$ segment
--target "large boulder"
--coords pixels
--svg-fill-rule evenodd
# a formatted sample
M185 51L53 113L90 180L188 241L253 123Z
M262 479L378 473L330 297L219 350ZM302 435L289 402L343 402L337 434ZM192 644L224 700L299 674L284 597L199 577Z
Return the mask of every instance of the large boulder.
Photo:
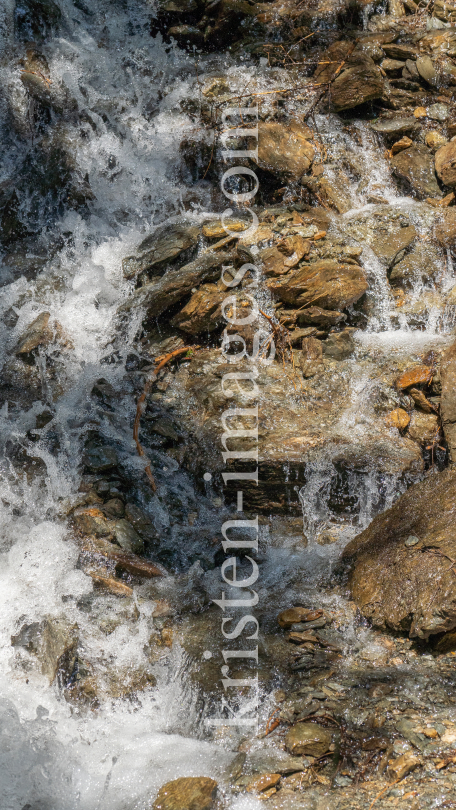
M262 123L258 124L258 165L276 175L286 177L296 181L309 170L315 155L315 149L309 139L313 135L310 129L297 122L293 121L286 125L274 122Z
M288 274L269 282L268 286L278 299L288 304L302 306L306 304L315 304L323 309L339 311L344 309L354 303L366 292L368 285L361 267L356 264L347 264L329 259L324 259L319 261L305 264Z
M349 584L353 598L363 614L379 627L408 632L411 637L427 638L433 634L449 631L456 627L456 576L452 563L456 557L456 471L447 470L439 474L432 474L422 482L412 485L393 507L375 518L367 529L350 542L344 551L343 557L353 563Z

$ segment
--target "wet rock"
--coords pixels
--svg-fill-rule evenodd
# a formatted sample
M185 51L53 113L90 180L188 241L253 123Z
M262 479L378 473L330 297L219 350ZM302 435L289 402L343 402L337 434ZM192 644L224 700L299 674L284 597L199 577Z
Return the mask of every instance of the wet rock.
M450 457L453 463L456 461L456 343L453 343L447 350L442 358L440 370L442 390L442 395L440 408L443 430L449 449Z
M323 352L324 356L337 360L343 360L349 357L353 352L355 348L355 343L352 335L355 330L351 328L348 328L338 333L332 333L323 344Z
M41 671L52 683L61 667L65 664L65 660L71 655L78 643L78 630L77 625L71 624L64 618L58 618L49 616L41 621L27 625L23 625L18 634L11 638L12 647L23 647L37 658L41 664Z
M16 351L16 355L27 354L40 346L46 346L50 344L54 334L49 326L50 312L42 312L35 320L30 323L25 332L21 337Z
M135 504L127 503L125 507L125 515L128 521L143 540L152 543L156 541L158 537L158 534L156 529L148 515L139 507Z
M439 197L441 194L434 171L434 162L432 157L426 148L420 144L416 144L408 149L402 151L392 158L391 165L393 173L397 178L407 186L414 195L421 199L428 197Z
M118 466L118 459L116 451L113 448L106 445L93 444L86 446L83 455L83 463L88 469L95 473L103 472L114 468Z
M409 148L413 143L411 139L404 135L400 140L394 143L391 148L391 154L393 155L397 154L405 149Z
M317 305L322 308L330 310L342 310L356 301L366 292L368 285L361 268L357 265L340 263L332 260L322 260L312 263L306 264L277 280L267 283L270 289L278 299L292 305L302 306L308 303Z
M350 580L351 593L362 613L378 626L409 632L410 636L426 638L433 634L450 631L456 627L456 582L449 561L455 558L456 548L453 527L456 510L456 472L448 470L438 474L431 474L425 481L412 485L393 507L375 518L369 527L351 542L344 550L344 557L355 560ZM410 535L420 537L420 543L409 549L403 544Z
M232 258L231 254L218 251L203 254L194 261L178 269L167 272L162 278L135 291L132 297L120 308L120 312L127 312L136 307L145 307L150 317L157 316L175 304L206 280L212 280L219 277L222 265L229 265Z
M435 155L435 170L440 180L446 185L451 187L456 186L456 142L450 141L438 149Z
M428 281L437 279L442 270L442 263L444 260L443 252L434 244L430 241L420 241L413 245L406 255L394 264L389 276L391 284L399 284L408 287L418 280Z
M304 378L309 378L314 376L319 373L323 366L323 350L321 341L320 341L313 337L306 337L302 343L302 351L298 359L298 364L303 374Z
M144 553L144 543L142 539L128 521L124 519L121 519L113 522L111 529L116 541L121 548L128 552L136 554L140 554Z
M414 440L425 446L429 445L433 445L438 438L439 434L439 424L438 417L434 414L421 413L417 411L413 411L408 429L408 435Z
M207 777L183 777L167 783L161 787L153 806L154 810L214 810L217 791L217 782Z
M270 773L268 774L263 774L251 780L246 787L247 792L252 793L262 793L276 787L281 782L281 774L275 773Z
M292 121L289 125L285 125L273 122L259 124L258 131L258 165L276 175L282 176L297 180L309 170L315 155L315 149L309 139L312 135L312 131L297 122Z
M438 130L432 130L427 132L425 136L425 143L431 150L436 151L441 147L445 145L448 141Z
M406 411L401 408L397 408L388 414L385 420L388 426L394 427L401 431L406 429L410 422L410 416Z
M133 597L133 589L124 583L112 577L106 576L95 572L89 571L88 573L96 586L116 596L123 597Z
M330 731L314 723L301 722L292 727L288 732L286 736L285 743L286 749L293 755L307 755L317 757L323 756L328 751L331 744L332 738Z
M316 306L311 306L306 308L297 314L297 320L300 325L307 324L323 328L328 328L336 325L347 318L342 312L322 309Z
M184 251L196 245L200 232L200 228L190 223L184 222L165 226L157 229L154 233L142 241L138 247L134 256L125 257L122 262L122 268L124 276L129 279L143 272L147 272L152 268L174 259Z
M309 610L308 608L300 607L293 607L281 612L278 617L278 622L279 626L285 629L289 629L294 624L301 622L313 621L323 615L321 610Z
M56 81L52 81L41 73L25 70L21 73L20 78L28 94L42 105L51 109L56 113L60 115L65 113L69 114L77 111L77 102L70 94L69 90L62 84Z
M456 242L456 208L450 208L438 213L439 217L435 225L435 234L436 238L442 247L447 248L453 248Z
M382 97L384 93L384 81L381 72L372 60L367 57L360 63L346 68L333 82L331 86L331 100L334 110L338 112L356 107L365 103Z
M158 576L163 576L167 573L162 566L158 566L143 558L135 554L121 551L119 547L104 539L89 537L85 537L82 542L83 558L89 565L101 562L104 567L107 563L108 569L112 564L115 569L121 572L127 572L135 576L148 579Z
M418 389L412 388L407 391L412 398L414 402L415 406L427 414L435 413L436 409L426 397L424 393Z
M429 106L427 112L428 117L433 120L436 120L442 122L446 121L449 116L449 109L448 105L441 103L437 103Z
M426 385L430 383L433 375L433 370L431 366L421 364L423 365L418 365L404 372L395 382L396 387L400 390L404 390L410 387L422 384Z
M432 61L429 56L423 56L417 58L416 63L416 67L419 74L428 84L435 85L437 81L437 72Z
M371 129L375 132L381 134L387 138L392 140L405 135L413 133L419 130L420 126L415 117L409 116L411 117L384 119L380 119L370 124Z
M202 332L212 332L224 321L221 309L221 305L227 296L227 292L226 288L215 284L208 284L202 286L191 298L184 308L171 320L171 324L182 330L191 334L196 335Z
M54 30L60 22L62 15L60 8L53 0L18 0L15 9L15 25L18 38L24 41L33 41L35 38L42 39Z
M412 752L408 752L394 760L395 761L388 766L388 774L392 780L401 780L409 773L422 764L422 760Z
M363 214L350 220L346 226L349 233L362 244L367 243L384 266L388 268L399 258L401 254L411 246L416 237L416 230L407 217L398 212L393 206L385 205L378 205L373 213Z

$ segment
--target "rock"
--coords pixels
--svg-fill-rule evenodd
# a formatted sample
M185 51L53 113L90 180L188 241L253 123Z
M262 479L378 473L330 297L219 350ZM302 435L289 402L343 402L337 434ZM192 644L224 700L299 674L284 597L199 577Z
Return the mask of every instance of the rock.
M23 647L38 658L41 664L41 671L52 683L65 660L74 650L78 643L78 630L77 625L71 624L64 618L59 618L48 616L40 622L36 622L29 625L23 625L18 634L11 638L12 647Z
M437 103L429 106L427 112L428 117L434 120L442 122L446 121L449 116L449 108L447 104L441 103Z
M456 461L456 343L453 343L447 350L442 357L440 369L442 392L440 410L443 430L449 448L450 458L453 463Z
M221 310L221 305L227 296L227 291L225 286L222 290L217 284L207 284L197 290L183 309L175 316L171 319L171 324L182 330L191 334L196 335L202 332L212 332L224 321Z
M392 75L398 77L402 74L402 70L405 66L405 62L403 61L386 58L381 62L381 68L386 72Z
M316 306L311 306L306 308L297 314L297 320L299 324L309 324L323 328L328 328L337 324L346 319L346 316L341 312L322 309Z
M16 4L15 13L15 25L18 38L24 41L32 41L35 39L43 39L57 27L62 17L62 13L58 5L52 0L22 0Z
M416 545L420 542L419 538L413 535L411 535L405 540L404 545L408 548L414 547Z
M396 387L400 390L404 390L412 386L422 384L426 385L430 383L433 375L433 370L431 366L425 365L418 365L403 373L395 382Z
M456 471L447 470L439 474L434 473L422 482L412 485L393 507L375 518L369 527L348 544L343 553L345 559L352 558L353 566L349 583L352 595L361 612L377 626L407 633L412 637L427 638L433 634L451 631L456 627L456 579L449 563L456 556L456 541L454 533L454 523L456 511ZM403 544L410 535L420 537L420 543L409 549Z
M389 268L400 256L406 250L411 246L417 235L414 226L410 224L410 220L397 211L393 206L385 205L377 205L374 212L364 213L350 219L344 226L348 232L360 243L369 245L384 267Z
M391 163L393 174L402 182L404 182L414 195L421 199L428 197L439 197L441 194L435 175L433 159L424 145L416 144L409 148L400 152L392 158Z
M98 538L86 537L83 541L82 548L84 553L84 557L90 561L106 563L113 563L116 569L120 571L125 571L133 575L148 579L166 575L166 571L162 566L158 566L143 558L133 553L127 553L119 549L119 547L103 539Z
M156 529L148 515L140 508L135 504L127 503L125 509L125 516L129 522L144 541L153 542L158 539L158 534Z
M75 527L84 535L92 535L96 537L107 537L112 534L111 523L99 508L95 507L81 507L75 510L73 517Z
M274 774L263 774L252 779L246 787L247 792L252 793L262 793L276 787L281 782L281 774L272 773Z
M433 63L429 56L423 56L417 58L416 63L416 67L419 74L426 82L432 85L435 85L437 81L437 73Z
M406 411L401 408L397 408L388 414L385 420L387 425L391 427L394 427L401 431L406 429L410 422L410 416Z
M21 81L29 95L38 102L45 107L51 108L51 110L60 115L67 113L75 113L77 110L77 103L75 99L71 97L68 89L59 83L46 78L43 74L39 74L25 70L20 75Z
M438 149L435 155L435 170L440 180L446 185L451 187L456 186L456 141L450 141Z
M355 343L351 334L356 330L348 328L338 333L332 333L323 344L323 352L324 356L337 360L343 360L349 357L353 352L355 348Z
M297 122L293 121L286 125L273 122L265 123L261 122L258 127L258 165L276 175L287 177L293 180L297 180L309 170L315 155L315 149L309 139L312 135L311 130Z
M46 346L50 344L54 334L49 326L50 312L43 312L33 321L29 324L26 330L21 337L16 352L17 355L26 354L41 346Z
M366 57L362 63L348 67L340 73L331 85L331 100L334 110L338 112L356 107L360 105L382 97L385 90L383 77L380 70L370 58Z
M423 392L418 389L412 388L407 391L412 398L414 402L416 407L420 409L425 413L429 414L431 413L435 413L435 409L436 410L423 393Z
M302 343L302 351L298 358L298 364L305 379L315 376L323 367L323 350L321 341L320 341L313 337L306 337Z
M182 222L175 224L167 225L159 228L151 235L142 241L138 247L134 256L125 257L122 262L123 277L130 279L142 272L146 272L155 266L174 259L184 251L196 245L200 232L200 227L187 222ZM222 236L226 236L225 230Z
M167 783L161 787L153 806L154 810L212 810L215 806L217 790L217 782L210 778L206 777L183 777Z
M370 126L373 131L383 135L387 138L391 139L395 139L401 136L415 132L419 130L420 126L415 117L408 117L404 118L380 119L370 124Z
M441 272L444 260L444 256L442 252L432 241L418 240L411 248L401 259L394 264L389 275L390 284L399 284L406 287L411 286L419 280L426 281L437 279Z
M204 34L197 28L190 25L183 24L170 27L168 31L168 36L175 40L183 48L201 48L204 44Z
M397 154L405 149L409 148L413 142L409 137L403 136L400 140L394 143L391 148L391 154L393 155Z
M318 186L318 196L328 205L339 213L345 213L350 210L353 206L350 196L347 192L349 185L349 179L345 173L339 171L335 171L331 179L324 176L319 179Z
M96 444L86 446L83 455L83 462L85 466L89 468L92 472L97 473L103 472L109 470L118 466L118 459L116 451L112 447Z
M340 263L336 261L324 259L313 263L305 264L281 278L268 283L269 287L278 299L289 304L301 306L307 303L315 304L324 309L340 311L356 302L366 291L368 286L362 270L358 265Z
M390 779L399 781L412 771L417 767L422 764L422 760L412 752L407 752L396 759L388 766L388 774Z
M88 571L89 575L97 586L106 590L116 596L125 597L133 597L133 589L122 582L112 577L105 576L91 571Z
M431 150L436 151L441 147L445 145L448 141L438 130L432 130L427 132L425 138L425 143Z
M314 723L299 722L289 730L286 736L285 741L286 749L293 755L298 755L318 757L322 756L328 751L331 744L332 738L330 731Z
M207 251L192 262L178 269L169 271L161 278L136 290L132 296L120 308L119 312L127 312L136 307L146 307L149 317L157 316L178 302L204 281L219 278L222 265L229 265L232 258L231 254L218 251Z
M302 622L312 621L321 617L323 612L320 610L312 610L302 607L294 607L286 610L279 614L278 621L279 626L285 629L289 629L294 624Z
M435 230L435 234L436 238L442 247L447 248L453 248L456 242L456 208L450 208L438 213L440 218L436 221Z
M408 430L410 438L425 446L432 445L438 439L439 433L439 426L438 417L434 414L421 413L413 410Z
M124 519L119 519L121 520L113 521L111 530L119 546L127 552L130 552L134 554L140 554L144 553L144 543L142 539L128 521Z

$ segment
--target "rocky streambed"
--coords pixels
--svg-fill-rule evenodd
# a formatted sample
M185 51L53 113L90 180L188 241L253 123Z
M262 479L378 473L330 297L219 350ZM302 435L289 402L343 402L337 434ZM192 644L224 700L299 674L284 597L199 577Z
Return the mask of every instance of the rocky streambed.
M0 797L2 810L252 810L263 805L284 810L452 807L456 793L456 544L454 517L456 506L456 206L456 6L451 2L335 0L218 0L100 0L5 0L0 11L0 124L3 144L0 181L1 491ZM225 617L220 596L227 583L226 527L237 529L236 521L257 529L258 542L245 545L236 566L258 595L249 623L238 605ZM226 325L251 307L254 294L256 326L246 317L227 349ZM240 682L228 706L223 677ZM243 171L228 174L231 149ZM241 502L235 480L245 480Z

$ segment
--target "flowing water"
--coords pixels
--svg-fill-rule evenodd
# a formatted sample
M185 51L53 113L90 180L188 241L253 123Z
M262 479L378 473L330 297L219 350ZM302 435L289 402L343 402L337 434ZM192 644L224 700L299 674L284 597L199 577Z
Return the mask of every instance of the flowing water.
M34 398L7 397L0 411L2 454L0 474L1 545L0 628L0 802L2 810L145 810L162 784L181 775L210 775L222 782L236 750L237 739L209 737L202 722L205 710L188 677L188 659L180 644L151 667L157 684L133 700L127 697L107 698L95 712L64 701L59 687L32 665L30 656L11 647L11 638L25 624L63 615L80 626L84 656L107 689L112 667L126 680L133 670L150 666L145 651L151 631L152 604L145 586L135 590L135 617L127 616L108 634L101 632L91 613L81 609L92 593L92 581L78 567L78 551L69 538L65 515L79 497L81 454L85 440L96 430L114 445L124 469L135 482L143 476L144 463L137 456L131 430L136 401L124 369L135 361L134 340L141 328L141 313L119 323L117 309L132 291L119 262L159 223L175 221L183 213L199 222L217 199L211 179L193 185L185 179L179 148L186 135L195 135L195 123L185 110L196 91L195 69L200 80L223 71L239 91L253 81L260 90L270 86L266 65L240 64L228 53L196 58L150 34L151 4L99 1L95 14L82 3L64 0L59 35L48 36L43 46L53 83L63 82L80 115L68 112L55 132L72 154L75 183L90 185L93 199L78 209L50 193L43 207L32 186L20 186L19 210L30 231L24 263L36 267L30 277L22 272L21 257L4 251L0 273L0 361L5 369L26 326L42 312L50 312L50 324L59 323L67 341L64 356L39 351L40 390ZM368 525L375 513L390 506L404 488L401 480L371 472L353 476L346 484L356 501L355 518L336 518L330 512L333 449L329 444L309 469L305 485L299 490L308 548L292 544L286 530L264 528L262 587L271 621L285 596L313 600L343 612L345 601L319 590L319 578L327 576L347 540ZM370 402L374 382L360 361L370 353L421 353L445 345L454 326L453 314L431 304L419 313L398 313L391 296L386 270L361 238L362 258L373 302L365 329L356 331L357 353L352 362L351 392L346 410L339 414L339 431L362 435L371 429ZM165 598L177 588L181 598L191 600L198 587L213 599L218 587L216 573L201 567L198 532L221 524L226 513L209 487L204 498L191 480L158 449L153 450L154 467L161 467L158 494L143 503L157 516L173 574L156 587ZM0 126L2 137L0 188L20 175L29 160L39 162L47 123L35 121L33 103L21 81L23 43L14 38L13 2L2 1L0 10L1 86ZM380 150L361 121L353 123L358 141L340 131L340 124L331 116L317 116L319 128L337 166L337 145L353 151L369 181L360 189L359 178L350 178L351 209L341 219L347 223L379 205L368 198L381 187L381 196L425 233L427 226L419 203L398 194ZM353 618L344 619L347 667L353 650L370 649L376 641L368 628L356 629ZM437 279L425 288L417 279L411 304L425 293L441 295L454 286L454 268L448 255ZM113 388L115 408L94 402L91 391L101 377ZM194 530L171 519L172 499L199 516ZM262 806L255 798L229 798L230 810L250 810ZM116 596L99 598L104 621L117 613ZM337 540L322 546L316 539L325 532L336 532ZM264 721L272 705L268 687L261 712ZM52 418L40 428L36 420L46 411Z

